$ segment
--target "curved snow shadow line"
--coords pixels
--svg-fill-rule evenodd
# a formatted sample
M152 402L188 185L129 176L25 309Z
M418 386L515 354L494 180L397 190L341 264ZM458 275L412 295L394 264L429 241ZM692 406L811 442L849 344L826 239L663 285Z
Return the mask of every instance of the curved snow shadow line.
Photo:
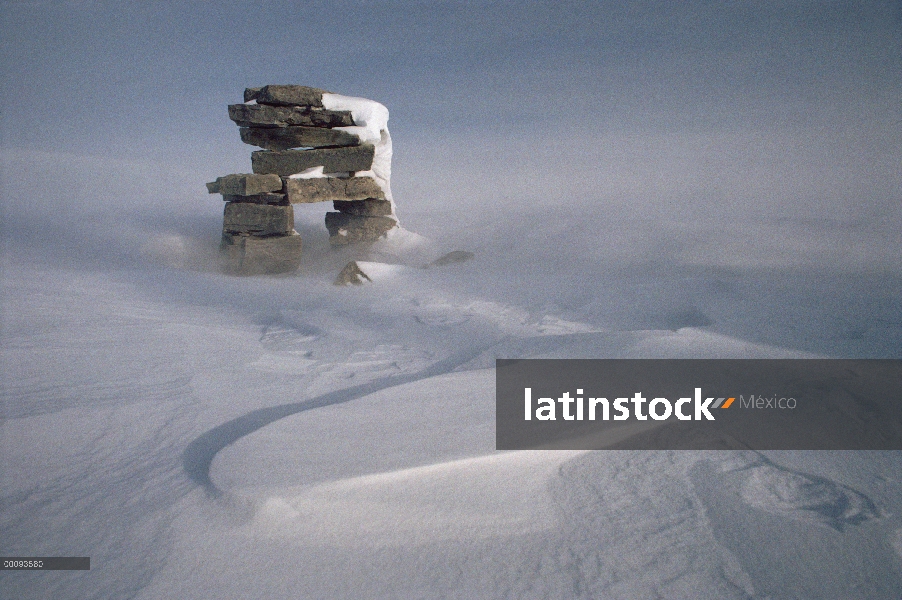
M191 480L204 487L209 496L215 497L222 496L222 491L210 480L210 469L214 458L222 449L245 436L279 419L312 409L348 402L379 391L423 379L449 373L455 368L472 360L498 342L489 345L455 354L414 374L386 377L364 384L331 392L308 400L258 409L215 427L199 436L188 445L182 455L183 468Z

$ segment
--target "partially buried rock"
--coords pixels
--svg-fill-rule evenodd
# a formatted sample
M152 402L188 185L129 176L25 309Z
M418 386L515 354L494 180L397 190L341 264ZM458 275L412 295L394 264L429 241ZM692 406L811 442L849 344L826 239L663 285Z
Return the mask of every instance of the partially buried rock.
M390 217L379 216L373 217L360 217L337 212L330 212L326 214L325 223L330 235L330 244L335 245L342 245L365 242L374 242L380 238L397 225L397 221Z
M220 249L226 261L225 270L229 273L239 275L254 275L288 273L297 270L300 264L302 243L301 236L292 231L290 235L266 237L260 237L223 233Z
M369 276L361 270L356 261L351 261L343 268L334 282L335 285L361 285L366 281L370 282L372 281Z
M429 266L441 266L464 262L472 259L475 257L474 253L460 250L456 250L446 254L432 262Z

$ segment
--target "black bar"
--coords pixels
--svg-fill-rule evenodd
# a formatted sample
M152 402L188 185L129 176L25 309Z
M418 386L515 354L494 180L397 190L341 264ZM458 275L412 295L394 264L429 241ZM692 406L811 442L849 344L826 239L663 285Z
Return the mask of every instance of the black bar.
M0 570L90 570L90 557L0 557Z

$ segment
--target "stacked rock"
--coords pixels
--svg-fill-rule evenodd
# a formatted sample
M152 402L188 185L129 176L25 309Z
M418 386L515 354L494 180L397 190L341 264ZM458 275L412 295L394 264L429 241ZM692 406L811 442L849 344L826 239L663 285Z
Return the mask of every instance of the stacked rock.
M299 268L301 253L301 238L294 229L293 210L282 191L283 185L281 178L276 175L244 174L235 174L218 178L215 182L206 184L210 193L221 193L225 202L222 237L220 249L225 256L227 270L234 273L247 275L290 272Z
M247 88L244 94L245 104L229 105L229 117L238 125L242 141L264 149L252 152L251 163L253 173L228 175L206 185L210 193L220 193L226 201L221 249L228 258L228 270L241 274L277 273L295 270L300 262L301 247L300 236L294 231L293 204L332 201L335 212L327 212L325 222L333 245L375 241L397 225L390 188L391 140L387 127L388 113L384 106L374 101L337 95L316 88L294 85L268 85L261 88Z

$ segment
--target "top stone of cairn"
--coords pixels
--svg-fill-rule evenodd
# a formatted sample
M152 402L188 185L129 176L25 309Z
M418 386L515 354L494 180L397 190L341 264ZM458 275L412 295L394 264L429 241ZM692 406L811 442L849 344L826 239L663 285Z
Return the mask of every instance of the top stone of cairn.
M244 102L255 101L259 104L278 106L306 106L323 108L322 98L328 91L316 88L298 85L267 85L260 88L246 88L244 92Z

